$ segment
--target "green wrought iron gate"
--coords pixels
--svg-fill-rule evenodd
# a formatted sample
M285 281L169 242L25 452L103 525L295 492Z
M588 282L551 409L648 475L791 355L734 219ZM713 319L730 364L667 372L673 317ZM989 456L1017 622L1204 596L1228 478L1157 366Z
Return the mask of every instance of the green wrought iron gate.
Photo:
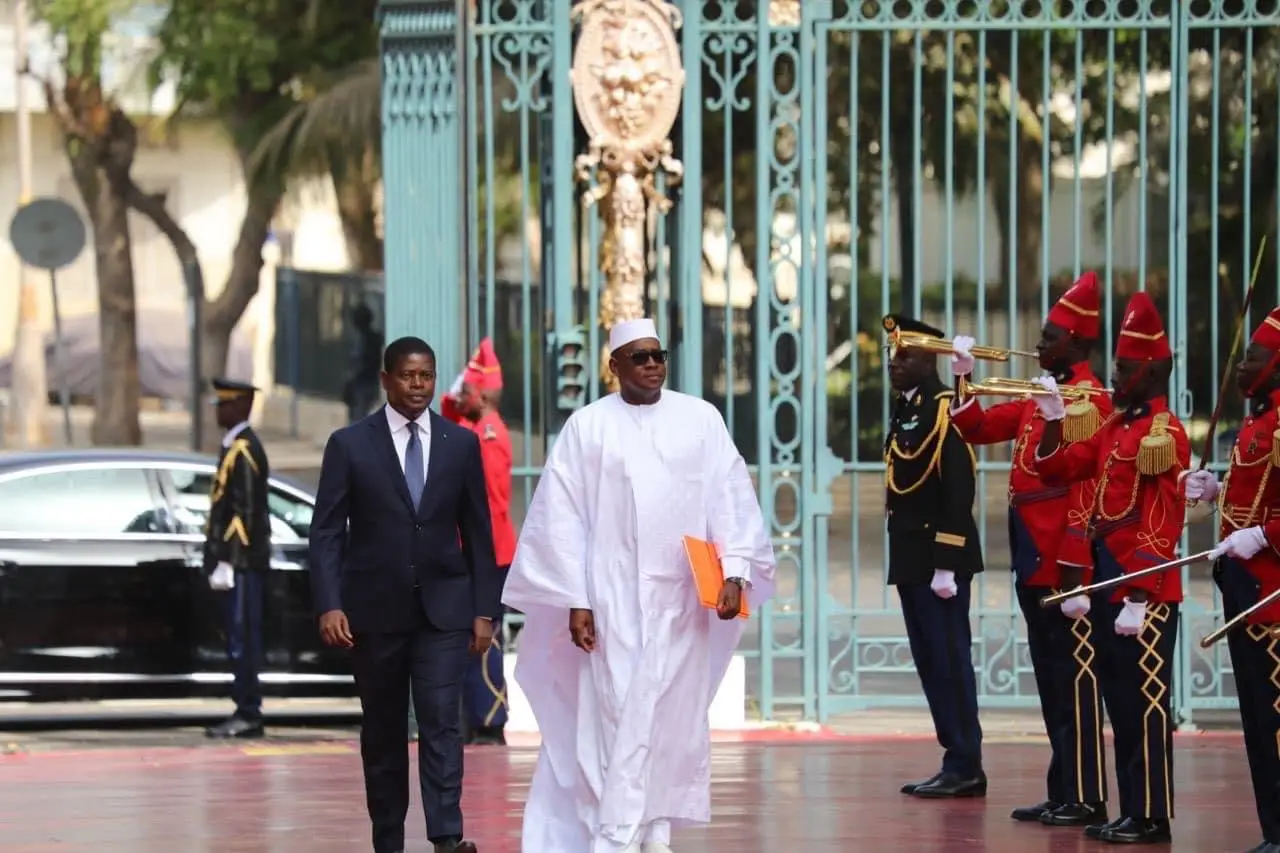
M683 108L672 137L685 179L663 189L677 202L671 215L652 215L647 237L648 306L674 350L673 385L718 404L755 473L779 558L779 597L757 617L747 646L750 694L761 716L823 719L852 709L922 703L895 598L885 586L881 441L889 405L882 364L881 314L901 309L988 344L1029 349L1051 302L1084 269L1095 269L1106 283L1103 369L1128 294L1142 287L1156 295L1178 355L1171 396L1196 437L1204 432L1256 246L1280 216L1276 183L1280 160L1280 0L682 0L679 36L685 76ZM518 505L532 493L547 442L569 411L600 393L598 370L601 225L595 210L584 210L573 162L589 142L575 120L569 76L574 39L569 5L548 0L477 0L466 38L470 73L465 159L469 184L466 334L457 336L458 358L483 335L494 336L507 373L505 412L517 435ZM985 707L1033 706L1034 685L1008 576L1005 507L1008 449L983 449L977 507L989 567L974 596L974 660ZM1233 705L1234 690L1224 650L1201 651L1195 641L1221 620L1219 602L1204 572L1190 570L1175 700L1182 716ZM1280 265L1268 260L1255 304L1268 309L1280 292ZM412 143L404 110L387 119L388 147ZM388 303L395 303L397 246L388 230ZM1202 546L1213 533L1204 525L1188 528L1186 545ZM388 217L397 188L396 162L388 161ZM1032 364L1008 364L999 374L1031 376Z

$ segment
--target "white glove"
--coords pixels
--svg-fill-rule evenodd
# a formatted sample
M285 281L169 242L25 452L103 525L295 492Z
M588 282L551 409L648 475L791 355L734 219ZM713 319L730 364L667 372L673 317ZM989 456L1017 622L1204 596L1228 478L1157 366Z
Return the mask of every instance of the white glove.
M1255 526L1233 532L1220 542L1211 552L1211 559L1216 559L1224 555L1241 560L1249 560L1266 547L1268 543L1261 527Z
M1220 486L1214 474L1207 470L1197 470L1186 475L1183 481L1184 496L1189 500L1202 500L1211 501L1216 498L1220 490Z
M231 565L225 562L219 562L209 577L209 583L212 590L219 591L227 591L233 589L235 585L235 580L234 571Z
M952 598L958 593L958 589L955 579L954 572L941 570L935 570L931 583L931 589L939 598L946 599Z
M1127 596L1124 600L1124 607L1115 621L1115 633L1122 636L1137 636L1142 630L1146 616L1146 603L1133 602Z
M1031 397L1046 421L1059 421L1065 417L1065 403L1060 393L1055 379L1051 376L1047 375L1034 378L1030 381L1048 390L1050 394L1037 394Z
M1075 620L1085 617L1090 611L1091 603L1088 596L1082 594L1062 601L1060 605L1061 612L1068 618Z
M464 373L459 373L453 384L450 387L448 394L449 397L456 399L460 396L464 380Z
M950 358L952 372L953 376L966 376L972 374L975 366L975 360L971 354L971 349L975 343L975 338L961 335L954 338L952 344L953 353Z

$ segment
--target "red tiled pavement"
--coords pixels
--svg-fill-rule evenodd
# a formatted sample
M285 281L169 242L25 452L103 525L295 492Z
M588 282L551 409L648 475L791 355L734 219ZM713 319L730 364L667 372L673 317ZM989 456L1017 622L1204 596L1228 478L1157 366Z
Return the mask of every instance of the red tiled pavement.
M0 757L0 852L93 851L97 853L358 853L370 849L356 743L280 744L269 741L245 746L57 751ZM899 783L933 773L938 756L936 745L926 738L777 737L776 733L720 742L714 748L714 823L708 828L676 834L676 853L762 853L797 850L843 853L883 851L1062 853L1113 849L1110 845L1088 841L1077 831L1016 824L1007 817L1011 808L1041 799L1046 747L1032 743L989 743L986 749L991 788L986 801L918 801L898 794ZM1190 853L1230 853L1249 849L1259 842L1241 741L1236 734L1178 737L1176 760L1179 811L1172 850ZM521 809L535 756L531 747L469 749L464 803L469 833L484 853L518 853ZM429 851L415 795L409 822L409 851Z

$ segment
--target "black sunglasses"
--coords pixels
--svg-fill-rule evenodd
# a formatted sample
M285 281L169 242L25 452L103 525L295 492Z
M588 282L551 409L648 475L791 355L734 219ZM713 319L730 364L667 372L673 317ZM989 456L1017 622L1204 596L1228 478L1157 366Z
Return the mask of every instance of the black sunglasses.
M633 364L638 367L646 364L651 360L657 364L665 364L667 360L668 351L660 349L653 350L638 350L632 352L625 357Z

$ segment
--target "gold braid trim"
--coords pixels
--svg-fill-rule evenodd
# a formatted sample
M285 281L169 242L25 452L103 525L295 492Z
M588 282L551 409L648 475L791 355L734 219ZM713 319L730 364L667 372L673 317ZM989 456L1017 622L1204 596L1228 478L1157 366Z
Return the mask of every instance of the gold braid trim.
M234 516L228 525L224 535L224 541L230 541L234 535L240 542L242 546L247 548L249 545L249 538L244 524L239 516Z
M1063 437L1066 442L1073 443L1086 440L1094 435L1100 427L1102 421L1100 413L1095 403L1087 399L1083 399L1072 403L1066 407L1066 414L1063 426Z
M934 426L930 432L923 440L915 452L905 452L899 447L895 438L891 442L889 451L885 454L886 468L886 484L888 489L899 496L913 493L923 486L934 472L939 468L947 430L950 424L949 407L941 404L936 407L937 413ZM900 486L894 479L894 459L911 460L917 458L929 449L931 443L933 444L932 453L926 468L917 481L907 486Z
M233 471L237 459L242 456L253 471L258 474L258 467L252 457L250 444L247 440L236 438L228 449L216 473L211 491L211 503L217 503L225 493L227 483Z
M1140 440L1136 463L1139 473L1144 476L1158 476L1170 470L1176 463L1176 445L1168 426L1171 415L1167 412L1161 412L1155 415L1149 433Z

